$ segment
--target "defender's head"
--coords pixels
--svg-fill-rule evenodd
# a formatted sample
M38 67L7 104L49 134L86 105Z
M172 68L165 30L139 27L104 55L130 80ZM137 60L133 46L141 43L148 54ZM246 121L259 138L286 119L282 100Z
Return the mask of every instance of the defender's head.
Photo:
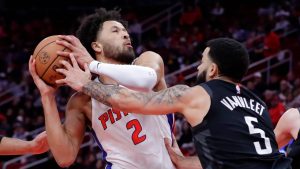
M249 62L249 56L247 51L243 45L235 40L227 38L217 38L207 42L207 46L203 53L202 62L198 67L198 74L197 78L199 83L207 81L219 77L225 77L234 82L239 83L248 70Z
M101 58L113 60L121 63L128 64L132 62L135 58L135 54L131 44L131 40L127 31L127 22L122 19L119 10L112 10L108 11L103 8L95 10L95 13L89 15L84 18L77 32L77 36L88 51L95 59L100 60Z

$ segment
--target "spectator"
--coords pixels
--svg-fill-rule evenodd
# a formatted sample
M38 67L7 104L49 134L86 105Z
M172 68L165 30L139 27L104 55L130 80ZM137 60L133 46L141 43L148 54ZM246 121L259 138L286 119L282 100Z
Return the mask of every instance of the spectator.
M266 90L266 86L265 82L262 77L262 74L260 72L256 72L254 75L253 80L255 90L258 92L258 96L262 98L263 98L263 95L262 95L265 90Z
M279 97L282 101L286 101L288 97L288 96L292 94L292 90L293 88L291 84L287 81L285 80L281 80L280 85Z
M277 123L282 115L286 110L286 109L282 101L281 102L276 91L268 90L267 89L264 93L264 95L265 101L269 109L269 111L272 123L274 127L275 127Z
M196 6L193 7L192 5L188 5L185 10L182 14L180 18L180 22L179 20L180 25L185 26L190 26L194 24L202 19L202 14L200 8Z
M272 32L272 28L270 24L269 24L265 27L265 31L266 35L264 39L264 43L263 52L264 57L268 57L278 53L279 52L281 48L280 38L273 30Z
M224 13L224 9L221 5L220 2L216 2L214 6L211 11L211 14L214 16L222 16Z

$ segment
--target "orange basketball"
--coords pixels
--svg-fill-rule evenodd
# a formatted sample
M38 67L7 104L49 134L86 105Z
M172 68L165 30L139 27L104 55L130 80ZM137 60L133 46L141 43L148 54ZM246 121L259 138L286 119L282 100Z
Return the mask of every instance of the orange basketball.
M54 86L56 85L55 80L62 79L65 77L61 74L57 72L56 73L56 69L64 66L59 63L60 60L66 60L70 63L71 63L70 59L66 57L57 55L56 51L70 51L69 49L61 45L57 45L55 41L59 39L57 35L53 35L55 36L50 36L42 40L36 47L34 51L33 56L35 58L36 62L36 71L39 77L45 81L48 85Z

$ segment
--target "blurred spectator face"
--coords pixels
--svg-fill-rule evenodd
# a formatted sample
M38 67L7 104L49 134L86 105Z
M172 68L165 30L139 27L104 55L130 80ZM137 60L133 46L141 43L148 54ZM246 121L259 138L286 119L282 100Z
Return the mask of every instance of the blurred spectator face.
M270 76L270 82L271 84L278 83L279 79L280 78L276 75L274 74Z
M280 101L279 97L276 95L274 95L271 101L271 105L269 106L274 107L280 102Z
M291 82L292 81L294 81L295 77L293 72L291 70L287 75L287 80Z
M262 80L262 76L260 72L256 72L254 75L254 84L257 84L261 82Z
M300 85L300 78L297 78L294 82L294 86L297 87L299 87Z
M264 93L264 97L266 102L270 102L273 98L273 97L275 94L275 92L271 90L266 90Z
M280 90L283 91L287 90L288 89L288 85L286 81L284 80L283 79L280 83Z
M98 33L96 42L92 42L92 46L96 53L101 53L104 57L112 59L122 63L129 64L131 64L134 59L135 59L135 55L128 32L122 24L116 21L105 21L100 29Z
M250 90L254 90L255 88L254 83L252 81L248 81L247 84L247 88Z

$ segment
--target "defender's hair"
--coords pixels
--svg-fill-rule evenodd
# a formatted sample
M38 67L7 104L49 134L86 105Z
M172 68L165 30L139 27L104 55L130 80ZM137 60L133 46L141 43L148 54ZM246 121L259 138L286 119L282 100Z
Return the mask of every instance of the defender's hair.
M94 50L92 49L91 44L92 42L96 41L98 31L102 30L103 23L106 21L115 21L120 22L126 29L127 27L127 21L123 20L121 17L120 10L115 9L107 11L105 8L100 8L95 10L95 13L89 15L84 18L81 23L76 33L77 36L81 42L90 54L95 58Z
M227 38L216 38L218 39L214 39L207 42L207 47L211 48L210 49L209 54L210 59L215 63L216 63L218 67L220 72L219 72L221 76L225 76L236 82L240 82L246 73L248 69L249 63L249 55L246 49L242 44L235 40Z

